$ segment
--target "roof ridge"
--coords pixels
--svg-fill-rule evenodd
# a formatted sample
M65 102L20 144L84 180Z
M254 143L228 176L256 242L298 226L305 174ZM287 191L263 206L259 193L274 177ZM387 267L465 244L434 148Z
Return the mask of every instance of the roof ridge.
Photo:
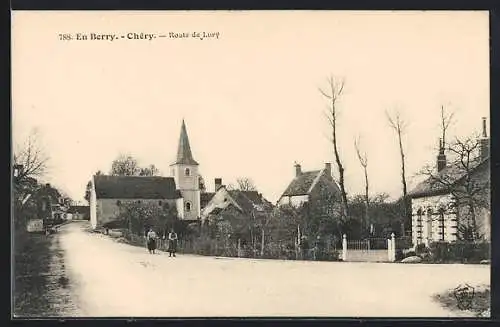
M317 174L317 175L311 184L311 185L308 190L307 192L308 194L311 193L311 192L316 184L317 184L322 175L323 175L324 169L320 170Z

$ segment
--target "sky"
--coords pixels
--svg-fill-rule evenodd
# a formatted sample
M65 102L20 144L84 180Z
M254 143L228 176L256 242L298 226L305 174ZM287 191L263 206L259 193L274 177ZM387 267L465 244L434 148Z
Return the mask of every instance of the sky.
M481 117L489 117L489 24L487 11L399 12L270 11L172 12L14 12L12 17L12 129L14 150L34 128L40 136L39 142L50 157L50 169L44 179L60 188L75 200L83 201L86 183L96 171L109 172L112 160L122 153L132 154L143 165L155 164L166 177L169 173L169 166L175 158L182 119L185 120L193 154L210 191L214 188L213 179L220 176L225 184L233 183L237 177L250 177L267 200L276 201L294 176L294 162L300 162L304 171L322 169L325 162L335 162L330 138L331 130L324 114L328 102L317 89L327 87L327 78L331 75L345 80L344 92L338 101L338 145L345 172L347 192L352 195L364 192L364 176L354 148L354 139L360 136L360 146L367 151L370 194L385 192L395 198L401 194L400 160L397 140L386 119L385 112L398 110L408 123L403 142L406 154L407 177L410 188L422 178L417 173L426 165L436 161L441 105L456 115L448 136L466 136L481 129ZM59 40L61 33L95 33L125 35L129 33L167 34L166 38L147 40ZM218 32L218 38L192 38L192 32ZM189 34L190 38L168 38L169 32Z

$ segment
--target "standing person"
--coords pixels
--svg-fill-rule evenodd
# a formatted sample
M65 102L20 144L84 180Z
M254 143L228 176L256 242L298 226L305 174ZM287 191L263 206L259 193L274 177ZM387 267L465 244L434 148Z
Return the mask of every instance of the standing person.
M153 254L155 253L156 247L157 234L154 232L152 228L150 228L148 233L147 234L147 243L148 251Z
M169 257L173 256L174 258L176 255L177 243L178 237L173 228L172 228L169 234L168 235L168 247Z

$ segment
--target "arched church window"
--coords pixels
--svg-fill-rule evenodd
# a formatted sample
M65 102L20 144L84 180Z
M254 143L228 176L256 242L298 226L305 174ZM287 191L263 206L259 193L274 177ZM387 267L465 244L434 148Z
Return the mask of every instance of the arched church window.
M191 169L187 168L185 170L185 176L190 176L190 170Z
M191 210L191 204L190 202L186 202L185 207L186 212L190 212Z
M162 201L160 201L158 202L159 206L162 206Z

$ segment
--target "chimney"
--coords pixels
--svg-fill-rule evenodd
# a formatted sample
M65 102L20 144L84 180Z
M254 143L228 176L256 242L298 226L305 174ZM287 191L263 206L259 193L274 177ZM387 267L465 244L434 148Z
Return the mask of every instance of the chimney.
M221 186L222 188L222 178L215 178L215 192L217 192L218 191Z
M296 162L294 166L295 168L295 175L296 177L300 176L302 172L301 170L301 166L300 164Z
M483 160L487 159L490 155L489 150L489 139L487 133L486 117L482 117L482 133L480 141L480 159Z
M445 168L447 163L446 161L446 157L444 151L444 145L442 139L439 139L439 152L437 158L437 170L438 172Z
M332 177L332 174L331 163L325 163L325 170L328 176L328 177Z

